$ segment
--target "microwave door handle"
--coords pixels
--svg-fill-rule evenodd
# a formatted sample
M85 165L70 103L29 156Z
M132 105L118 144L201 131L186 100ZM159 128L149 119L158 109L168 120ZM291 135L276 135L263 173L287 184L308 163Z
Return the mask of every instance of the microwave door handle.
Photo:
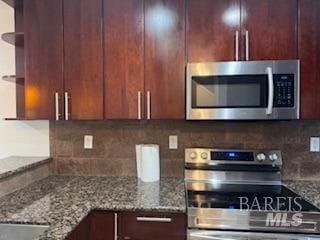
M271 115L273 111L274 92L274 85L273 76L273 72L271 67L267 67L266 70L268 78L268 105L266 110L266 114L269 115Z

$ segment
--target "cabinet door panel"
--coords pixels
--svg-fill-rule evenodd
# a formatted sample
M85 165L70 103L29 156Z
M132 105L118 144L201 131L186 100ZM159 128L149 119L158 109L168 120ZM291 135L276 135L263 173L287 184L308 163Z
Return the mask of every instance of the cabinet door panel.
M91 240L90 235L90 218L88 215L86 218L82 220L76 228L71 232L67 238L67 240Z
M151 119L185 119L185 0L145 0L145 76L146 92L150 91L151 97Z
M105 113L107 119L138 119L138 92L144 92L144 23L143 0L104 0L104 55L105 101ZM141 117L143 117L143 100L141 94Z
M55 119L55 92L62 93L63 85L63 32L62 23L63 19L62 12L62 0L40 0L29 0L24 2L25 54L25 119Z
M299 35L299 58L301 61L301 117L304 119L320 119L320 57L320 29L319 25L320 19L320 0L304 0L300 2L300 12Z
M114 213L108 212L96 211L90 214L90 218L91 222L90 229L90 240L113 240L114 238Z
M65 89L70 95L70 118L74 120L96 120L103 119L103 63L102 32L101 24L102 20L102 0L64 0L64 71Z
M239 34L239 39L238 43L240 49L240 0L188 0L187 10L188 22L187 34L188 42L188 62L200 62L223 61L233 61L236 57L236 30Z
M241 0L242 32L242 39L244 39L245 31L249 31L250 47L250 60L276 60L297 59L297 54L298 46L297 42L298 4L297 0L249 0ZM245 48L242 55L244 60L244 54Z
M159 213L139 213L135 212L133 213L121 213L119 221L119 228L120 240L130 239L135 240L165 240L186 240L186 218L185 214ZM154 218L167 219L171 219L171 222L161 222L153 221ZM140 217L151 219L146 221L144 220L139 220Z

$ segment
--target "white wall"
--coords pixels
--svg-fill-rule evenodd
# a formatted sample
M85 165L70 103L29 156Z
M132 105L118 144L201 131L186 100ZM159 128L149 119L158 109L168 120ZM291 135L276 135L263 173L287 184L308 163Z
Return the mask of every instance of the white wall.
M0 79L0 158L12 155L31 156L49 156L49 121L5 121L2 119L16 116L15 99L15 87L14 83L4 81ZM0 76L14 74L15 65L14 54L14 46L6 43L0 40ZM7 32L14 31L14 13L12 8L7 5L2 1L0 1L0 34Z

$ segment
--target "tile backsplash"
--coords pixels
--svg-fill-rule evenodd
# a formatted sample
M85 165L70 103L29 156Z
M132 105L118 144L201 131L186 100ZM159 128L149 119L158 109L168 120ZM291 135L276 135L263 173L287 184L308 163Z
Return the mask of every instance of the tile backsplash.
M50 149L54 162L56 173L68 175L136 176L135 153L135 144L142 143L154 143L160 145L161 165L161 176L171 177L183 177L184 163L184 148L189 147L203 147L247 149L278 149L282 151L284 160L283 173L284 179L303 179L320 180L320 153L309 153L310 136L320 136L320 121L308 121L232 122L197 122L175 121L109 121L93 122L71 121L69 122L50 122ZM83 148L84 135L93 135L93 149L89 150ZM178 135L178 150L169 150L169 135Z

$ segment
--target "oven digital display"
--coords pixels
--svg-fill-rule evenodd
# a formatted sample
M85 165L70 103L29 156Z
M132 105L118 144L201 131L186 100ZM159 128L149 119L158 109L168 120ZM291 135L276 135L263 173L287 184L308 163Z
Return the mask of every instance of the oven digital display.
M214 161L254 161L254 154L251 152L239 152L233 151L235 152L229 152L231 151L225 152L220 151L218 152L214 151L212 152L211 153L211 159Z

